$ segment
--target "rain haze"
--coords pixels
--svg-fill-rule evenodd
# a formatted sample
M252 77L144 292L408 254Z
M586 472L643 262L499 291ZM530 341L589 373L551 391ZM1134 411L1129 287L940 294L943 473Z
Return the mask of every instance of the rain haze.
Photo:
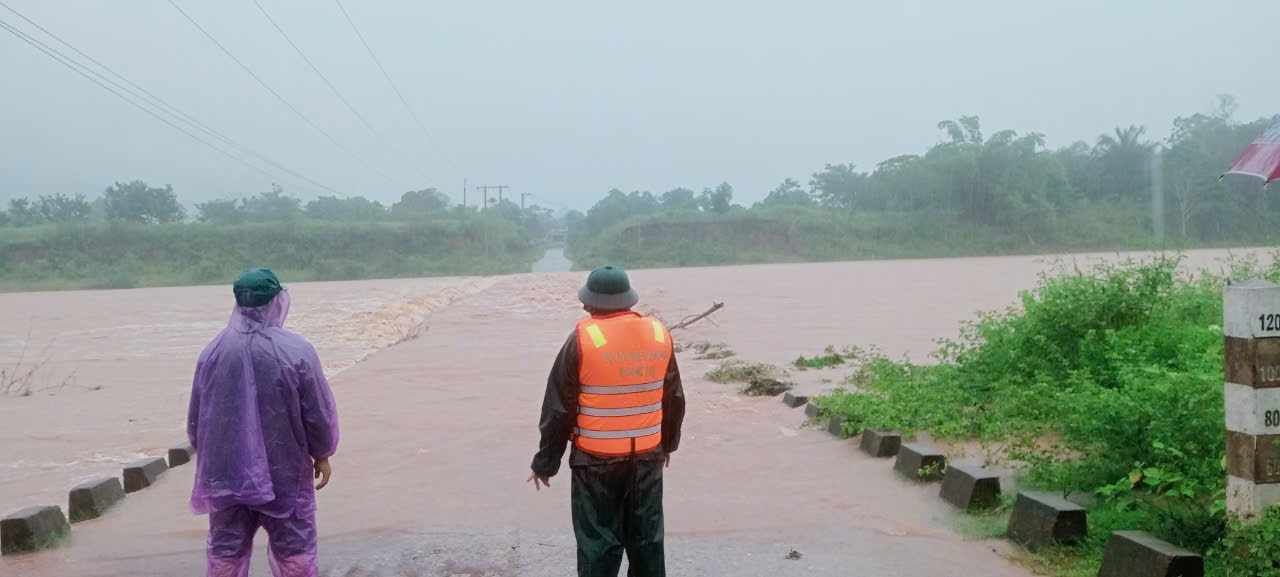
M1162 139L1177 114L1209 109L1220 92L1236 95L1243 119L1264 114L1280 90L1275 68L1277 2L1107 2L819 2L495 3L351 2L347 9L425 127L425 134L409 116L333 2L260 0L267 11L375 129L376 137L344 106L248 0L179 4L255 73L348 149L345 153L268 93L165 1L7 1L11 6L160 97L250 148L345 195L361 195L390 204L404 191L432 186L460 200L462 184L507 184L552 206L585 209L610 188L660 191L681 185L696 189L728 180L742 201L756 201L786 177L801 180L826 163L850 162L867 171L883 159L925 148L941 139L935 123L970 113L981 117L985 128L1043 132L1050 146L1089 141L1119 125L1140 124ZM9 34L0 39L0 66L7 86L0 129L0 197L80 192L92 197L117 179L172 184L183 203L256 194L276 182L303 198L332 193L277 171L268 176L228 159L117 99ZM4 21L34 33L26 23L3 10Z
M0 0L0 576L551 577L627 577L1048 576L1280 577L1280 447L1280 323L1280 284L1280 250L1280 74L1275 74L1280 0L452 2L394 0Z

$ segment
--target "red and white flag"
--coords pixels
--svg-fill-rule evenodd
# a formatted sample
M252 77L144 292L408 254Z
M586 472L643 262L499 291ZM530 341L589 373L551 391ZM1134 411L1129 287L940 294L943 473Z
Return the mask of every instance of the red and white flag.
M1261 136L1251 143L1241 155L1235 160L1227 174L1241 174L1261 178L1267 183L1280 179L1280 116L1275 121Z

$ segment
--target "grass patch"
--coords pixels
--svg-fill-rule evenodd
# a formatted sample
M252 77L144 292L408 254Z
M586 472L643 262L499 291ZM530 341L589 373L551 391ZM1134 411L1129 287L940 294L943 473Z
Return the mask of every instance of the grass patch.
M785 380L787 373L775 366L769 364L748 362L735 359L731 359L723 362L717 367L708 372L706 376L710 381L724 384L731 383L743 383L740 393L750 396L775 396L783 393L792 388L793 384Z
M1000 539L1006 537L1008 532L1008 524L1015 498L1014 494L1003 494L999 505L989 510L965 512L957 517L954 524L956 531L965 538L971 540L983 540Z
M777 378L786 374L775 366L763 363L748 362L735 359L729 359L707 373L706 378L714 382L723 384L732 383L745 383L756 379Z
M816 369L825 369L843 365L849 360L849 356L834 349L834 347L828 346L825 350L823 354L810 357L801 356L793 362L793 366L801 370Z

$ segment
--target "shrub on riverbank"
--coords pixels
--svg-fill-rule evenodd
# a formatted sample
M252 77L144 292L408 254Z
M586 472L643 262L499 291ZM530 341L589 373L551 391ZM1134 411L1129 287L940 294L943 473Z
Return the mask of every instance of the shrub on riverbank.
M1208 553L1212 571L1223 572L1228 558L1224 506L1222 278L1178 275L1175 260L1161 259L1148 262L1106 265L1087 271L1066 271L1043 277L1037 288L1024 294L1019 307L985 315L964 327L958 339L940 343L936 364L922 365L874 356L864 359L849 380L853 389L818 399L824 409L845 418L850 433L869 428L927 431L943 439L972 440L1004 447L1008 456L1025 467L1024 483L1064 493L1091 492L1102 499L1092 518L1091 536L1082 553L1075 570L1094 570L1107 536L1116 529L1150 530L1166 540ZM1239 272L1277 277L1275 267L1267 271Z
M0 229L0 290L110 288L217 283L230 279L247 266L271 266L292 281L348 279L525 272L537 256L536 248L520 228L504 219L474 216L454 219L445 218L408 222L346 223L307 221L221 225L198 223L154 224L90 224Z

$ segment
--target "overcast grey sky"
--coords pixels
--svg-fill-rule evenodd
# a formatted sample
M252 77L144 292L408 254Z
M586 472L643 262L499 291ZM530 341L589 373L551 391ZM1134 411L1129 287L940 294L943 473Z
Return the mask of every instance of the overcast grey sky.
M174 0L279 92L364 160L352 158L292 114L192 27L166 0L2 0L71 43L214 128L298 172L346 193L391 202L407 189L434 186L458 198L464 177L472 184L506 184L549 205L586 208L611 187L660 191L679 185L698 189L728 180L743 203L757 200L785 177L805 181L825 163L852 162L868 170L887 157L921 150L939 140L938 120L980 114L987 133L1002 128L1046 133L1050 147L1094 138L1118 124L1145 124L1152 136L1166 137L1173 116L1208 110L1219 92L1237 95L1244 120L1280 112L1278 0L863 1L789 2L427 2L403 0L345 0L345 5L430 133L428 138L413 123L331 0L259 0L381 134L381 141L364 128L271 27L251 0ZM4 82L0 125L0 198L60 192L97 194L114 180L138 179L175 186L184 203L267 191L273 179L228 159L134 109L1 30L0 65ZM304 199L323 193L284 174L274 179ZM2 7L0 20L46 39Z

